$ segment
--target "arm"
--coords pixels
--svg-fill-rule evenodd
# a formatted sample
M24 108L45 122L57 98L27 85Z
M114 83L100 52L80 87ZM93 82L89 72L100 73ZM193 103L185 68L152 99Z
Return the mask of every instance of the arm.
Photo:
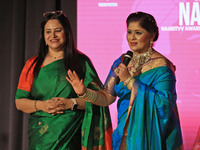
M72 99L69 99L61 97L56 97L51 99L55 100L60 101L64 106L63 110L72 109L74 103L73 103ZM84 110L85 108L85 103L82 98L73 98L76 102L77 104L77 108L76 109Z
M39 100L33 100L25 98L18 99L17 98L15 102L16 104L16 108L21 111L27 113L33 113L39 111L43 111L47 113L55 114L59 114L64 112L65 110L70 109L73 107L73 101L70 99L60 97L56 97L51 99L43 101ZM82 111L85 107L85 103L81 98L77 98L75 99L77 103L78 104L77 109L82 109Z
M19 98L21 99L16 99L15 104L16 102L16 107L17 109L23 111L21 112L29 113L33 113L38 111L42 111L53 114L63 113L63 112L65 108L63 102L59 100L55 100L51 99L43 101L39 100L33 100L25 98ZM71 102L71 105L69 106L72 106L73 102L69 101Z
M24 98L20 99L17 99L15 100L16 108L21 111L27 113L32 113L38 111L36 110L37 106L35 108L35 102L37 105L36 100L32 100Z
M112 96L113 95L107 93L107 92L102 89L98 91L96 91L86 88L85 91L85 93L81 95L78 96L83 98L81 99L85 99L84 100L94 104L96 105L103 106L107 106L113 103L116 99L116 97Z
M83 97L79 99L82 100L88 100L84 98L84 95L88 92L92 93L93 94L92 97L94 96L95 97L95 101L88 101L96 105L103 106L107 106L114 102L116 98L116 97L113 96L109 94L103 90L102 89L98 91L96 91L86 88L84 84L82 78L81 81L75 71L68 70L68 75L69 77L66 76L67 81L72 85L75 91L79 96L79 97Z

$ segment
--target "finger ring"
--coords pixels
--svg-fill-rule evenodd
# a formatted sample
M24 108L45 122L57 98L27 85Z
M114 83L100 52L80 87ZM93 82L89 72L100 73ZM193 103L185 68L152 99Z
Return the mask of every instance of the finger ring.
M119 72L119 68L117 68L114 70L115 74L118 74Z

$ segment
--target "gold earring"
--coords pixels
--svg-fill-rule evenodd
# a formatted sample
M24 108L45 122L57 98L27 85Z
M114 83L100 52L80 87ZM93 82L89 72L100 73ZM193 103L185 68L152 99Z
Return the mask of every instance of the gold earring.
M152 39L150 42L149 51L152 51L153 41Z
M153 40L151 40L150 42L150 46L152 49L153 44Z

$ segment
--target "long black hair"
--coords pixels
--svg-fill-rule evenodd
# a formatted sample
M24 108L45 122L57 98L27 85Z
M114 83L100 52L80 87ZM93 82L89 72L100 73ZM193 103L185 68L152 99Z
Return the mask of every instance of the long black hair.
M66 70L71 69L71 70L75 70L78 74L78 75L82 73L84 68L80 69L80 66L78 66L78 58L79 54L85 55L84 54L77 50L75 45L72 31L70 23L66 15L63 11L54 11L52 12L48 12L43 14L43 19L41 23L41 24L40 43L38 52L37 53L37 57L34 61L29 70L29 72L31 68L35 63L34 72L33 70L34 77L37 77L39 73L41 66L48 52L48 45L46 45L44 35L44 28L46 23L51 19L57 19L62 26L63 26L66 38L66 42L64 46L64 63Z
M157 40L159 35L159 31L155 18L151 15L147 13L143 12L134 12L136 13L131 13L127 18L126 23L128 28L129 23L134 22L140 21L139 22L140 26L150 33L152 34L156 33L156 34L153 41L156 41Z

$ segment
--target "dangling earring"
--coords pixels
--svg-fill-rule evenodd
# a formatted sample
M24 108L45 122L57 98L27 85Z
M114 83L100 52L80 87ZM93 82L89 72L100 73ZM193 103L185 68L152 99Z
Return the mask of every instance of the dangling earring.
M150 44L148 51L152 51L153 41L151 39Z

